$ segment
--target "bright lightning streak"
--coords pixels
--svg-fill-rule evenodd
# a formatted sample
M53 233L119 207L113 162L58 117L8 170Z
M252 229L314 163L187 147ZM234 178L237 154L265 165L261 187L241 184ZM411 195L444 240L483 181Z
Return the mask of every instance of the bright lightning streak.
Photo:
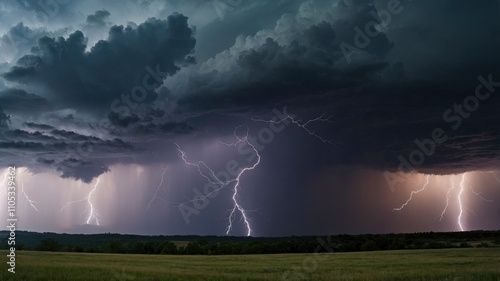
M24 188L24 184L22 181L21 186L21 191L25 198L33 209L38 212L38 210L34 204L34 203L38 203L35 201L30 199L26 192L25 192Z
M321 116L311 119L305 122L299 119L299 120L289 115L285 117L280 120L266 120L254 118L252 118L253 121L271 123L275 124L279 124L284 122L287 120L291 121L292 123L306 131L308 134L318 139L325 144L329 144L333 146L336 146L336 144L330 140L326 139L325 138L320 136L310 129L308 127L311 123L318 122L327 122L332 123L331 119L334 117L330 116L326 118L324 118L324 114L321 115Z
M430 176L428 174L426 177L426 182L421 189L420 189L416 191L412 191L409 198L402 206L398 208L394 208L394 211L399 211L405 208L410 202L413 198L413 195L417 194L424 191L427 187L429 183L430 179L429 180Z
M200 198L194 200L203 200L208 197L226 187L230 184L234 183L232 198L233 203L233 207L228 218L228 225L226 229L226 236L230 233L233 228L235 216L238 211L241 215L242 219L246 229L247 236L251 236L252 232L251 221L248 215L248 211L244 209L238 200L238 195L241 185L241 178L245 172L255 169L260 163L261 157L256 147L250 143L249 139L248 128L245 137L239 137L236 133L238 126L235 130L234 135L237 140L235 143L222 143L228 146L236 146L241 143L244 143L250 146L254 151L257 157L257 161L251 167L243 168L234 179L223 181L217 177L215 172L204 162L200 161L192 163L187 160L187 156L185 152L181 150L180 146L176 144L180 156L186 165L188 165L196 167L200 175L206 179L209 182L219 187L208 194L206 194Z
M443 220L444 216L449 208L451 198L454 190L458 189L458 193L453 196L456 196L457 205L459 212L457 218L456 217L458 227L461 231L465 231L463 219L465 213L464 200L466 193L465 194L466 189L470 190L472 194L476 195L483 200L487 202L493 202L485 198L479 193L475 191L469 180L468 173L464 173L460 175L460 182L457 187L456 181L458 178L458 176L451 176L450 181L451 187L448 189L446 197L446 203L444 208L440 215L440 221ZM393 209L399 211L406 207L413 198L413 195L417 194L424 191L427 187L429 183L429 174L426 179L427 180L423 187L416 191L412 191L409 199L400 207Z
M253 166L242 169L238 175L235 180L236 183L233 189L233 194L232 198L234 205L233 209L232 209L228 218L228 226L226 230L226 235L228 235L232 229L236 210L239 211L243 219L245 226L247 230L247 236L251 236L252 230L250 223L250 220L245 209L241 207L237 199L240 185L240 180L243 174L248 171L254 170L260 163L261 157L256 147L248 141L248 128L246 135L242 138L238 137L235 130L234 134L238 141L235 143L229 144L227 145L235 146L242 142L244 142L252 148L257 156L257 160Z
M168 166L163 172L161 176L161 180L159 184L153 197L148 204L147 210L149 210L150 206L152 203L156 198L160 199L165 202L167 202L166 200L159 196L158 197L158 193L160 189L163 184L164 180L164 176L168 169Z
M448 189L446 200L446 204L445 207L442 212L440 216L440 221L443 220L445 213L446 213L449 206L450 195L455 188L456 190L456 185L453 177L450 178L451 188Z
M458 195L458 197L459 213L457 220L457 222L459 226L461 231L464 231L464 228L462 222L463 208L462 195L464 191L465 187L464 184L466 179L466 175L464 174L462 174L462 178L460 184L460 191Z
M91 200L92 195L95 191L96 190L99 183L100 179L98 178L96 183L94 187L88 195L87 198L87 202L90 207L90 210L88 218L86 222L88 225L92 219L95 219L96 224L99 225L99 221L98 218L99 214L95 211L93 204Z
M95 221L96 225L100 225L99 222L98 217L99 215L95 209L91 199L93 194L97 188L98 185L100 180L98 177L96 183L93 188L88 194L88 195L83 198L79 200L69 202L64 205L58 212L59 213L63 211L64 209L73 204L86 201L87 202L87 206L84 211L84 212L88 209L90 210L89 215L86 221L86 224L90 224L90 222L93 218Z
M192 166L196 167L200 175L206 179L209 182L220 187L200 198L194 200L188 201L191 202L198 200L204 200L208 197L222 189L232 182L234 182L234 180L227 181L223 181L218 178L213 170L204 162L200 161L193 163L188 161L186 153L182 151L179 145L175 144L179 153L179 155L186 165ZM203 171L204 170L208 170L208 175Z

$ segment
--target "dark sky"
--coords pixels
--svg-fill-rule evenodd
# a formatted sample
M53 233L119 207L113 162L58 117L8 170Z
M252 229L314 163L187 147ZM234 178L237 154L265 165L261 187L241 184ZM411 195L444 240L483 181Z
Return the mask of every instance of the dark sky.
M201 0L52 1L20 0L0 2L0 171L13 164L18 167L20 222L22 229L59 232L110 232L156 234L217 234L268 236L340 233L446 231L500 228L500 113L500 1L322 0L295 1ZM7 217L3 207L0 216Z

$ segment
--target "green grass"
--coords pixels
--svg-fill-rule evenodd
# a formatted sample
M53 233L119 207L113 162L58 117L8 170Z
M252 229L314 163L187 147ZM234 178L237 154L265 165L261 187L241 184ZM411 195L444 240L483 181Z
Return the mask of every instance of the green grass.
M8 273L6 263L0 275L0 280L92 281L97 280L184 280L188 281L197 280L282 280L285 272L301 267L304 261L310 261L315 256L308 254L253 255L229 256L163 256L63 253L29 252L19 251L17 255L16 274ZM500 281L500 248L472 248L465 249L423 250L343 253L327 254L324 260L317 263L317 268L309 273L303 269L297 269L305 279L289 279L324 281L328 280L371 281L443 280L454 281L478 280L485 281ZM6 252L2 250L0 254L5 257Z

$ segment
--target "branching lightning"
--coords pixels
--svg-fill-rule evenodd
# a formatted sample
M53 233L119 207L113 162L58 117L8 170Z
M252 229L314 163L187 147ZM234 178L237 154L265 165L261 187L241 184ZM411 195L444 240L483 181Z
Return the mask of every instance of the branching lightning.
M242 169L234 179L224 181L218 178L215 172L204 162L200 161L192 163L187 160L187 156L185 152L181 150L180 146L176 144L179 155L186 165L188 165L196 167L200 175L206 179L209 182L219 187L218 188L196 200L204 200L204 199L234 183L234 186L232 190L232 195L233 207L230 212L228 219L228 225L226 229L226 236L230 233L233 228L236 213L239 212L242 218L243 223L246 229L247 236L251 236L252 234L251 220L248 215L248 211L242 207L238 200L238 195L241 185L241 178L245 172L253 170L260 164L261 157L257 149L249 140L248 128L245 137L239 137L236 132L239 127L235 129L234 135L237 140L235 143L222 143L228 146L236 146L241 143L244 143L253 149L257 157L257 161L251 166Z
M248 128L246 135L242 138L238 137L235 129L234 135L238 141L235 143L225 144L231 146L235 146L242 142L243 142L250 146L254 151L257 157L257 161L250 167L242 169L235 179L235 184L233 190L233 194L232 198L234 205L232 209L228 218L228 226L226 230L226 235L228 235L232 229L236 210L240 212L247 230L247 236L251 236L252 230L250 223L250 220L245 209L241 207L237 199L239 187L240 187L240 180L243 174L248 171L254 170L260 163L261 157L256 147L248 141Z
M235 181L233 180L227 181L223 181L218 178L215 173L205 162L201 161L196 162L192 163L187 160L187 156L185 152L181 150L180 146L177 144L175 144L179 153L179 155L186 165L192 166L196 167L200 175L206 179L209 182L219 187L208 194L197 199L198 200L203 200L224 188L231 183ZM208 170L208 174L205 173L204 170ZM195 201L192 200L188 202Z
M449 208L451 196L458 186L458 191L459 192L455 193L458 211L458 214L456 219L458 228L462 231L466 229L464 225L463 219L465 211L464 202L467 188L473 194L477 196L483 200L487 202L494 202L485 198L479 193L475 191L472 185L469 181L468 173L464 173L460 175L460 182L457 187L456 180L458 180L458 176L451 176L450 181L450 187L447 192L446 197L446 203L444 208L439 217L439 221L443 220L444 216ZM394 208L394 210L399 211L405 208L412 200L414 195L418 193L422 192L428 187L430 179L430 175L426 175L426 182L422 188L416 191L412 191L409 198L402 206L398 208Z
M242 143L252 148L257 158L256 162L252 166L242 169L234 179L226 180L225 181L218 178L215 172L204 162L200 161L192 163L187 160L187 156L185 152L181 150L180 146L176 144L179 155L186 165L189 165L197 168L199 174L212 184L219 187L209 193L194 200L206 200L204 199L232 184L234 184L232 191L232 195L233 207L230 211L228 219L228 225L226 229L226 236L232 231L236 215L239 211L246 229L247 236L251 236L253 231L251 225L251 220L248 215L248 210L244 209L238 199L239 192L241 188L241 177L247 172L255 169L260 164L261 156L256 146L249 141L249 131L247 127L246 135L242 137L238 136L236 131L241 127L237 127L234 132L234 135L236 139L236 143L223 143L228 146L236 146ZM313 130L310 127L311 124L317 122L325 122L332 123L333 116L325 117L325 113L320 116L306 121L295 119L292 115L288 115L280 120L267 120L252 118L253 121L275 124L285 123L286 125L289 122L304 130L310 135L318 139L325 144L336 146L334 142L319 135Z
M86 221L86 224L90 224L91 221L94 220L96 224L96 225L100 225L98 217L100 216L96 210L95 211L94 205L92 202L92 196L93 194L96 190L100 180L98 177L96 183L90 192L83 198L79 200L69 202L64 205L58 212L58 213L62 212L65 208L73 204L87 201L87 205L85 209L82 214L89 210L89 214Z
M312 119L311 119L305 122L299 119L295 119L295 118L289 115L279 120L266 120L254 118L252 118L253 121L271 123L275 124L279 124L284 122L288 120L294 124L298 127L304 130L310 135L318 139L325 144L330 144L328 145L336 146L336 144L332 141L325 138L315 133L316 132L312 130L308 127L311 123L318 122L325 122L332 123L333 116L329 116L326 118L324 118L325 113L320 116Z
M163 201L169 203L165 199L159 196L158 195L160 189L163 184L164 180L164 176L168 169L168 166L163 172L161 176L161 180L159 184L153 197L148 204L147 210L149 210L150 206L155 199L157 198Z

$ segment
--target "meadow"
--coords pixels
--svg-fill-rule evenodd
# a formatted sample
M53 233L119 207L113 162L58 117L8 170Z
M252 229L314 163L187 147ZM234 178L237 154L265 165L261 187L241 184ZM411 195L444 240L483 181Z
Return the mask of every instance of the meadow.
M330 253L319 256L322 260L313 262L315 256L311 254L236 255L232 256L180 256L112 254L66 253L19 251L17 255L16 274L8 273L6 263L0 275L0 280L59 281L81 281L170 280L186 281L201 280L213 281L238 280L306 280L325 281L335 280L364 281L395 281L420 280L431 281L435 280L462 281L474 280L489 281L500 281L500 248L466 248L464 249L409 250L339 253ZM5 257L7 251L0 251L1 255ZM283 279L286 272L290 279Z

